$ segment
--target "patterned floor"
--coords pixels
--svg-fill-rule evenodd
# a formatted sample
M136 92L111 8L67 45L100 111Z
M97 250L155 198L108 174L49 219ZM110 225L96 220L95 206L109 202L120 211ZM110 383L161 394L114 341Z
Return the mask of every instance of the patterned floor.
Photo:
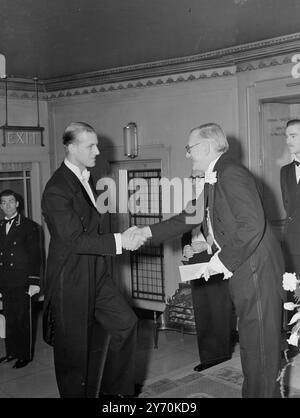
M141 398L241 398L241 389L243 380L238 349L238 346L232 359L226 362L206 370L200 373L192 372L190 367L186 367L159 379L146 382L142 392L139 396ZM299 355L286 367L282 382L283 397L288 398L300 398L300 357Z
M159 337L158 348L154 350L153 320L140 319L138 330L138 347L136 355L136 382L142 385L142 392L138 397L143 398L183 398L229 398L241 398L241 391L242 377L238 344L231 360L209 369L201 373L193 372L193 367L199 363L199 357L196 336L169 331L160 332ZM0 398L59 398L55 377L52 348L43 342L41 328L41 317L39 322L34 360L22 369L13 369L11 363L4 363L0 365ZM284 383L287 388L286 396L290 398L300 398L300 355L294 358L294 363L285 370ZM4 339L0 339L0 356L5 355Z
M171 376L159 379L156 381L144 386L143 390L139 397L142 398L240 398L241 396L242 373L238 370L228 366L216 370L210 369L210 372L191 372L190 368L178 371L178 375Z

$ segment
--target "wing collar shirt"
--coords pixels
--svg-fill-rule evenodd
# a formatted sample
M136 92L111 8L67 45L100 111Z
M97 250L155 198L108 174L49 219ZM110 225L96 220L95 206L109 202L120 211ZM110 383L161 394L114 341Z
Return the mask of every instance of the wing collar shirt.
M209 262L208 268L218 273L224 273L224 279L230 278L232 276L232 272L229 271L224 265L221 261L218 256L221 250L221 248L215 239L213 232L209 211L208 210L207 222L209 235L211 235L212 239L216 246L217 246L218 250L212 257ZM210 163L207 170L204 174L208 177L213 171L215 165L222 154L220 156Z
M86 169L85 169L81 172L79 168L75 165L71 163L68 159L64 158L64 164L74 173L81 183L82 184L96 209L97 211L97 207L94 195L88 181L89 180L90 172ZM116 254L122 254L122 245L121 234L119 233L114 233L115 240L116 246Z
M6 215L4 218L6 222L6 235L7 235L15 219L16 218L18 217L18 213L16 212L11 218L7 218Z

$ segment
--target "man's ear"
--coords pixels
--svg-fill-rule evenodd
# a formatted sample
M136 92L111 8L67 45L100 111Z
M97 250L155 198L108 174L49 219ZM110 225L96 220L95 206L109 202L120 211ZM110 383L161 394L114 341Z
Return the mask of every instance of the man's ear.
M16 201L16 206L18 209L19 205L19 201Z
M74 149L74 147L73 143L69 143L66 147L66 149L68 153L72 153Z
M210 145L209 141L205 140L199 145L199 152L201 152L201 155L205 156L209 155L210 151Z

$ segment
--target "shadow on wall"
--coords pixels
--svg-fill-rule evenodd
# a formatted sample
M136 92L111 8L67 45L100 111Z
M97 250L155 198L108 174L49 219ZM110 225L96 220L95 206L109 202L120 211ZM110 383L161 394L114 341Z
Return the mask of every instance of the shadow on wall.
M258 176L250 170L254 177L260 194L265 211L267 217L270 222L276 226L276 222L280 217L280 205L277 197L275 194L264 180L263 176ZM244 156L240 141L235 137L228 137L229 149L228 154L234 159L238 161L243 164ZM265 203L267 198L268 204ZM280 233L278 237L280 240ZM271 209L272 213L269 213Z
M241 143L236 137L231 136L227 137L227 138L229 146L228 155L235 160L239 161L241 164L243 161L243 159L244 155L242 150Z
M94 185L96 186L98 180L103 177L111 177L111 169L109 161L114 161L114 152L113 141L109 137L105 137L101 136L99 139L99 148L100 154L96 158L96 165L90 169L91 174Z

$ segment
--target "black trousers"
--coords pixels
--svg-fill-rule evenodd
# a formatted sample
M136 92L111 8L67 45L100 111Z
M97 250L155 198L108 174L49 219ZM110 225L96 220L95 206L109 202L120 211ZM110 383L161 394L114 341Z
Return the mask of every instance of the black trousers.
M0 293L2 293L3 311L6 322L6 336L5 340L6 348L6 354L17 358L18 359L29 361L32 359L33 352L32 333L32 320L31 297L26 293L28 290L28 285L16 287L0 289Z
M200 360L202 364L207 364L218 361L227 360L231 357L233 348L231 335L235 324L235 319L233 307L229 292L229 285L228 280L223 280L223 275L216 275L211 277L207 282L204 279L192 280L191 285L194 313L197 333L197 338Z
M61 398L97 398L100 391L110 394L134 395L135 354L136 348L137 319L134 313L112 282L111 278L107 277L106 279L97 283L90 296L93 300L93 310L90 314L88 327L91 331L87 349L87 360L86 365L82 353L74 347L83 341L78 341L79 335L82 335L82 329L76 330L76 324L80 311L74 311L74 300L66 297L62 305L61 292L57 292L51 302L54 321L54 360L56 376L59 391ZM77 295L79 301L81 295ZM106 345L109 339L109 346Z
M110 336L110 342L106 358L101 385L101 391L108 394L117 394L134 395L136 347L137 325L137 317L111 280L106 280L97 293L95 311L95 315L96 319L102 327Z
M280 388L277 380L281 366L281 334L282 302L281 297L276 286L274 286L273 274L272 270L268 264L268 259L260 266L259 270L252 271L249 265L254 265L255 256L251 256L250 262L245 264L239 271L238 277L234 275L229 281L229 289L239 320L239 330L240 352L241 361L244 378L242 390L242 396L245 398L267 398L280 397Z
M287 272L291 272L291 273L295 272L296 274L300 274L300 254L295 254L290 252L289 249L284 246L283 245L283 250L285 265L285 271Z

